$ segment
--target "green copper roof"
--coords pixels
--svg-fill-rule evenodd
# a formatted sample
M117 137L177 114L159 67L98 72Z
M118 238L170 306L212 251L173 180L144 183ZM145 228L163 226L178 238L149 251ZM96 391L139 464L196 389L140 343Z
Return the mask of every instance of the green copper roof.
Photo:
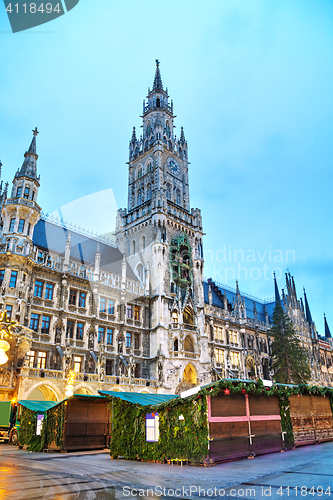
M48 410L61 403L61 400L60 402L48 401L28 400L21 400L17 403L33 411L38 412L45 412Z
M99 391L100 394L111 397L116 397L129 402L133 404L138 404L142 406L156 405L164 402L179 397L176 395L156 394L152 394L129 392L105 391Z

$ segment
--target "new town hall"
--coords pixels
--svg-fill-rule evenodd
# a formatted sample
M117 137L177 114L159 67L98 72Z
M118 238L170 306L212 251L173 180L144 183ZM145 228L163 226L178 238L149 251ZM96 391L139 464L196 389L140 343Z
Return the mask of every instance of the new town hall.
M234 290L204 278L203 229L201 211L190 207L188 147L182 127L179 138L175 136L173 104L163 86L158 61L153 86L143 104L142 137L138 138L134 128L129 146L128 207L118 211L116 226L116 244L72 227L62 221L43 216L38 201L40 182L37 167L37 128L33 132L33 138L20 169L16 171L10 194L7 185L1 186L0 303L1 311L7 310L7 319L18 322L10 342L7 362L0 367L0 398L62 400L65 396L69 373L74 372L74 391L83 394L97 394L99 390L115 390L176 393L221 377L271 379L270 338L269 333L271 317L276 303L260 301L240 292L237 283ZM293 278L286 274L286 291L281 298L285 310L292 320L303 345L307 347L312 373L311 383L333 385L332 349L333 345L329 329L325 319L325 338L318 335L312 319L307 298L298 298ZM275 281L275 296L278 301L280 294Z

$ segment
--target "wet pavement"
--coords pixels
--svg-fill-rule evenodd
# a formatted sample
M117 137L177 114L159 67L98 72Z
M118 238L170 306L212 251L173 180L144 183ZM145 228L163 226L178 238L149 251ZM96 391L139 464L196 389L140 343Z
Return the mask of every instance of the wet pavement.
M167 499L210 498L259 499L314 498L333 499L333 442L303 447L291 451L260 456L250 460L246 459L220 464L210 468L189 466L184 467L122 460L112 460L107 452L83 452L63 454L55 453L50 454L34 453L19 449L8 444L0 444L0 500L50 499L65 500L91 500L156 498Z

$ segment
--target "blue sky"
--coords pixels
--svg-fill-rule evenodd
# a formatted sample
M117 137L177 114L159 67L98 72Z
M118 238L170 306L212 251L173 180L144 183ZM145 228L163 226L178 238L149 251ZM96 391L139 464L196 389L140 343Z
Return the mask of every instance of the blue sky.
M178 135L182 124L189 144L191 206L201 208L205 232L206 274L232 286L238 276L241 290L263 298L273 295L272 269L280 275L288 268L295 277L298 294L306 287L311 309L319 331L323 332L323 310L333 329L333 262L332 219L333 97L333 2L326 0L281 0L277 1L245 0L170 1L164 5L151 1L81 0L72 11L52 22L25 32L12 34L4 9L0 4L0 155L3 165L3 179L11 181L31 140L31 129L38 125L38 166L41 179L39 202L45 212L52 213L88 195L90 219L86 219L90 229L106 232L114 227L114 206L123 207L127 205L127 176L128 144L133 126L141 127L142 100L153 82L155 59L160 58L162 79L173 100ZM95 224L91 221L92 209L96 211ZM79 212L84 219L84 208L81 202ZM286 284L282 276L278 286Z

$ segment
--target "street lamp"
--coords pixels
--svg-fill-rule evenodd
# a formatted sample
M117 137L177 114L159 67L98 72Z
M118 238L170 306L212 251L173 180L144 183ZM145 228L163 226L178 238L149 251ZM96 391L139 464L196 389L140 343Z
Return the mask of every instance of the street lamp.
M4 339L8 339L12 338L12 333L10 329L11 328L17 325L17 321L10 321L7 316L7 311L5 310L0 317L0 365L4 365L9 359L6 353L10 348L10 344Z

